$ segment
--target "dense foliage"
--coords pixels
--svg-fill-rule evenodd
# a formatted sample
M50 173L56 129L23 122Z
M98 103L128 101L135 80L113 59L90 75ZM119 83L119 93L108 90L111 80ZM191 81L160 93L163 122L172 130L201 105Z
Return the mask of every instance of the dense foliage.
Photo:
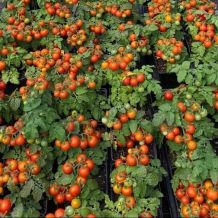
M216 218L218 214L218 160L210 141L218 136L216 128L218 104L218 52L218 20L215 14L216 4L207 0L183 0L179 2L167 0L152 0L147 2L134 0L85 1L79 0L51 1L39 0L10 0L0 12L0 158L0 217L85 217L89 218L100 217L136 217L145 218L157 216L163 195L159 185L166 173L157 157L158 146L168 146L169 155L175 168L172 180L172 187L176 196L181 203L181 216L186 217L207 217ZM179 87L165 91L161 82L155 79L155 74L161 72L176 74ZM107 181L107 161L111 165L110 181ZM112 195L103 188L110 182Z

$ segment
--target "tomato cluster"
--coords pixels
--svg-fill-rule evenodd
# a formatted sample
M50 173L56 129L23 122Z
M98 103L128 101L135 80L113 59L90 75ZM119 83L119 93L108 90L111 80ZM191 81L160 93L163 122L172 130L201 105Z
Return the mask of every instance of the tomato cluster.
M98 128L97 130L98 124L96 120L85 120L85 116L84 115L80 115L75 119L69 118L71 119L66 122L66 132L67 130L69 140L62 141L58 139L56 139L54 143L56 147L58 147L63 151L68 151L72 148L79 148L83 149L90 148L94 148L100 143L101 137L101 132ZM76 124L79 132L79 134L75 134L74 132Z
M114 4L110 6L107 6L105 9L106 12L111 14L119 18L125 18L131 16L132 12L130 9L122 10L119 5L115 4Z
M10 125L5 127L2 131L0 137L1 143L5 145L12 146L22 146L26 144L26 140L24 135L20 132L24 125L23 121L20 119L13 124L15 125Z
M120 164L125 164L125 163L129 166L135 166L139 164L144 165L148 165L150 163L149 152L149 147L145 144L143 144L138 147L139 148L134 148L128 149L128 155L125 157L121 157L121 158L116 160L115 162L115 166L116 168L119 167Z
M185 44L181 41L176 40L176 38L172 38L170 39L159 39L157 42L156 51L156 55L157 57L167 61L173 64L174 63L181 58L181 54L183 53L184 45Z
M126 53L124 48L122 47L121 47L118 52L120 53L116 54L113 58L113 56L108 59L104 62L102 64L102 68L105 69L109 69L113 71L122 70L123 70L127 69L128 65L133 61L133 57L134 58L132 53Z
M54 197L57 204L62 204L66 201L67 202L71 202L72 207L75 209L74 206L75 200L79 200L80 199L76 199L80 194L83 188L87 181L87 179L94 167L94 162L85 155L86 154L80 153L77 157L76 161L69 161L65 162L62 166L62 170L64 174L71 174L75 172L76 170L77 174L74 184L70 184L69 187L63 186L64 185L52 184L49 188L49 194L53 196Z
M188 217L192 216L197 217L211 217L215 218L218 214L218 206L216 202L218 198L217 184L213 184L211 180L206 180L202 185L200 184L190 184L186 187L181 183L177 189L176 191L176 195L178 199L181 203L181 212L183 216L184 217Z
M70 10L66 5L62 5L58 2L54 4L53 4L50 2L46 2L45 4L45 8L48 14L51 15L56 15L62 18L70 18L71 14Z
M146 77L144 73L141 73L135 74L129 71L124 71L126 72L123 72L124 79L122 80L122 84L126 86L129 86L136 87L142 83L146 80Z
M1 172L1 176L0 178L1 182L1 193L3 193L3 188L2 186L7 185L7 183L11 183L11 182L15 185L19 184L23 184L26 183L31 175L37 175L40 173L41 169L39 165L31 160L31 159L17 161L16 159L7 159L5 163L1 163L1 169L0 167Z
M191 31L191 34L194 40L203 44L206 49L210 48L213 44L217 44L218 40L218 38L216 32L216 27L207 17L207 15L214 14L215 14L216 3L209 1L200 1L198 2L194 0L192 0L187 2L185 1L181 1L180 6L183 9L185 9L185 19L190 27L191 28L196 28L196 31L192 33ZM202 13L198 13L198 10L202 10Z
M218 108L216 67L217 27L215 15L215 4L207 0L187 0L178 2L167 0L152 0L145 3L148 12L143 16L138 16L138 8L142 6L136 0L81 1L75 0L51 1L10 0L1 12L0 33L0 122L1 126L0 137L1 148L0 179L0 216L29 217L56 217L92 218L99 217L156 217L160 203L161 194L158 185L165 173L155 154L154 134L156 129L157 140L166 138L177 168L174 173L172 184L175 191L178 181L182 182L175 193L182 204L181 211L184 217L195 216L217 218L217 203L216 158L209 144L210 140L216 135L213 123L217 118L216 112ZM160 70L149 64L162 62L172 72L176 72L178 81L187 83L176 89L162 93L161 83L153 79L152 74ZM101 166L106 159L110 145L114 167L111 173L111 185L116 197L105 195L99 185L104 186L106 166ZM151 121L151 113L152 106L148 100L154 93L159 110ZM190 45L190 59L186 52L186 44ZM187 42L186 37L190 34L195 42ZM48 210L44 212L44 200L48 202ZM98 124L100 120L109 128L107 129ZM205 178L212 178L207 181L201 185ZM199 62L199 69L195 69ZM152 51L155 57L153 61Z
M181 101L182 98L176 100L174 99L175 97L172 91L168 90L164 92L164 99L167 101L176 103L177 110L180 115L181 119L184 123L184 126L175 126L171 125L171 126L166 123L164 123L160 126L160 130L167 140L172 141L173 141L177 144L181 144L185 143L187 146L190 156L197 147L197 143L195 139L194 140L194 135L196 132L196 122L200 122L203 119L207 117L208 113L207 109L202 106L201 105L198 101L194 100L192 94L188 93L185 94L185 99L184 101ZM184 94L184 93L181 92L181 94Z

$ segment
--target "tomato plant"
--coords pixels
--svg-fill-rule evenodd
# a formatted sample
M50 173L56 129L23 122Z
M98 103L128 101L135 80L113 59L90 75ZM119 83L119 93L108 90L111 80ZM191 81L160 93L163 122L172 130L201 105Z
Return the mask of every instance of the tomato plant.
M177 197L181 202L181 214L185 217L217 217L217 158L210 144L211 140L217 137L216 127L218 106L217 71L217 30L218 26L215 3L208 1L183 0L179 2L166 0L137 1L133 0L84 1L74 0L57 1L8 0L0 11L0 202L0 216L25 217L134 217L152 217L157 216L162 196L159 184L166 173L156 156L156 143L162 144L164 138L169 146L169 152L173 159L172 165L176 167L172 180L172 185ZM175 73L180 86L174 89L166 90L162 89L162 81L155 80L153 76L157 73L159 60L163 62L163 67L167 72ZM106 180L110 173L110 191L106 190ZM145 14L139 14L139 8L145 6L146 10ZM153 113L153 106L159 108ZM111 192L115 195L113 199Z

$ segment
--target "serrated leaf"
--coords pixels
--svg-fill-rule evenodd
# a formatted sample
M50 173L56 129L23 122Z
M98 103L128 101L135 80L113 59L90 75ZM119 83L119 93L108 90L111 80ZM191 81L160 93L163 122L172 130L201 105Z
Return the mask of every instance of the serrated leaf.
M27 102L24 106L24 109L22 109L26 112L31 111L36 108L41 104L41 98L30 98L30 100L29 98Z
M183 69L179 71L177 75L177 79L179 83L185 80L186 76L188 71L187 70L183 70Z
M19 204L16 204L12 212L11 211L11 216L14 217L22 217L24 209L24 208L22 203L17 203Z
M23 187L21 191L20 192L20 196L23 198L25 198L29 196L31 191L34 186L34 181L33 180L29 180Z
M136 132L137 128L138 128L138 124L137 120L130 120L128 124L129 124L129 128L132 133Z
M21 102L22 101L18 98L12 98L10 101L10 106L13 111L17 111L20 106Z
M166 114L161 112L162 113L155 114L152 123L153 121L153 125L157 127L158 126L159 126L164 122L166 118Z
M170 111L171 110L171 106L167 103L165 103L159 106L159 108L160 110L165 111Z
M50 141L51 140L57 139L64 140L66 135L65 130L64 128L57 123L54 124L50 127L49 134Z
M173 112L169 112L166 114L167 120L167 124L170 126L174 123L175 119L175 114Z
M34 186L34 188L32 192L33 197L36 202L39 202L42 198L43 191L40 187L36 186Z

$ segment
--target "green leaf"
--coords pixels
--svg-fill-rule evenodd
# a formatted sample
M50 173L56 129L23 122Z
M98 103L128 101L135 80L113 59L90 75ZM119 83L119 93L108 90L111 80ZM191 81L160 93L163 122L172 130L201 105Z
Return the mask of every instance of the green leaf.
M41 104L41 98L29 98L26 104L24 104L24 109L22 109L26 112L31 111L36 108Z
M168 112L166 115L167 118L167 122L170 127L174 122L175 120L175 114L172 112Z
M185 80L185 78L188 72L187 70L180 70L177 75L177 79L179 83Z
M13 111L17 111L20 106L21 102L20 98L12 98L10 101L10 106Z
M171 107L169 103L165 103L159 106L160 111L161 110L164 111L170 111L171 109Z
M152 121L154 126L156 126L156 127L161 125L165 120L166 118L166 114L161 112L162 113L158 113L154 115L153 121Z
M17 203L19 204L16 204L12 212L11 211L11 216L14 217L22 217L23 216L24 208L22 203Z
M218 180L218 175L217 171L218 169L214 169L210 170L210 177L212 180L214 184L216 184Z
M130 135L130 131L129 126L128 124L124 124L122 128L122 133L123 131L124 136L129 136Z
M34 186L34 181L33 180L29 180L23 187L21 191L20 192L20 196L23 198L25 198L29 196L31 191Z
M129 126L130 130L132 133L136 132L136 131L138 127L138 121L136 120L130 120L129 122Z
M55 139L57 139L64 140L66 136L65 131L65 130L59 123L55 123L50 127L49 132L49 138L51 141Z
M116 133L115 131L115 135L117 139L121 144L125 144L126 141L124 135L123 136L122 132L117 131Z
M42 198L43 191L42 188L35 185L33 190L32 193L33 197L36 202L39 202Z
M214 73L210 75L207 77L207 82L208 84L212 84L216 79L217 75Z

